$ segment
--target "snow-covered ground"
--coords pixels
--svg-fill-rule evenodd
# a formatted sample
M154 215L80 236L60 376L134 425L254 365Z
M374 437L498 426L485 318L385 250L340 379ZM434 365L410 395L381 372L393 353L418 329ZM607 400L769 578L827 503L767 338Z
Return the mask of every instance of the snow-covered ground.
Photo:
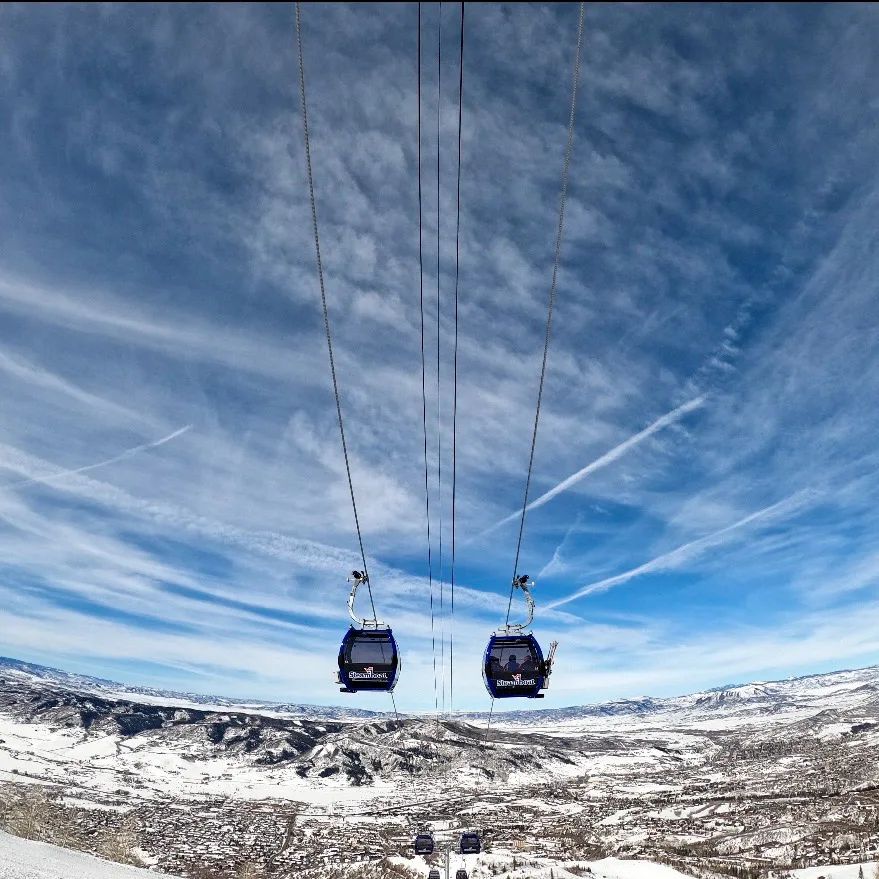
M596 861L560 862L552 859L528 857L521 854L504 853L465 857L457 856L451 862L450 876L454 876L457 869L466 868L470 879L546 879L581 879L587 869L592 873L585 873L593 879L693 879L693 877L662 864L647 860L626 860L611 857ZM426 877L430 868L425 864L414 864L411 860L395 858L394 861L411 869L420 870ZM857 879L856 871L854 877L841 876L837 879ZM865 871L865 879L871 878ZM811 876L804 879L817 879Z
M385 796L395 787L380 781L369 787L353 788L342 780L300 778L286 767L247 766L235 755L192 761L187 742L158 743L146 736L126 738L120 735L105 735L93 738L83 729L55 728L40 724L22 723L0 715L0 781L35 781L80 784L87 790L108 793L123 790L136 799L147 800L159 795L178 795L194 799L212 797L233 797L244 800L265 799L289 799L304 803L343 805Z
M541 712L496 714L495 728L523 728L548 735L569 735L573 733L626 733L636 729L642 732L655 730L660 731L672 727L703 731L759 729L767 724L785 725L806 719L831 706L836 710L855 710L873 696L868 689L875 684L879 675L874 667L779 681L755 683L714 691L706 691L678 697L649 700L649 710L636 710L636 703L617 703ZM829 725L822 734L833 735L845 731L844 725L836 729Z
M610 857L597 861L591 862L589 866L595 876L606 879L681 879L686 875L666 865L644 860L629 860Z
M805 868L792 871L792 875L799 879L819 879L823 877L827 879L858 879L860 867L862 868L864 879L874 879L879 862L864 862L863 864L827 865Z
M121 865L77 852L44 843L25 840L0 831L0 879L155 879L156 873L141 869Z

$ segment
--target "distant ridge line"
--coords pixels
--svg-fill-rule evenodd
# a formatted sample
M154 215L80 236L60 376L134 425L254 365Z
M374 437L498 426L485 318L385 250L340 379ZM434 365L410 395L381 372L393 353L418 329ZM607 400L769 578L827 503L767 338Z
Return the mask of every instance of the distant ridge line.
M273 712L327 719L374 720L381 721L394 716L392 712L372 711L342 706L276 702L258 699L237 699L206 694L198 694L129 685L103 678L64 671L60 669L10 657L0 656L0 672L5 669L17 671L67 687L77 687L83 690L95 689L105 697L149 697L164 700L171 705L186 703L202 706L214 706L228 711ZM875 672L879 678L879 664L858 668L851 668L766 681L756 681L716 687L671 697L638 697L591 704L539 709L521 709L501 712L501 716L513 722L527 718L539 722L550 719L656 713L682 699L705 697L750 687L776 687L805 681L851 674ZM455 712L453 719L464 721L486 719L488 712ZM407 716L415 718L429 712L407 712Z
M335 705L318 705L303 703L286 703L250 698L234 698L132 685L104 678L72 672L11 657L0 656L0 670L9 669L26 673L41 679L47 679L57 684L102 690L111 690L115 695L145 696L167 700L171 703L186 702L201 705L213 705L227 709L247 708L292 713L299 711L320 715L343 714L347 717L365 719L382 719L393 714L389 712L380 712Z

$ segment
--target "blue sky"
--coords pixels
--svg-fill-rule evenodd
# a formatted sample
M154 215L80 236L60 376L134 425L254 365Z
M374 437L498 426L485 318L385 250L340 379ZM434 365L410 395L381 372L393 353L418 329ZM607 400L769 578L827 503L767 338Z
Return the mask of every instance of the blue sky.
M879 662L879 406L879 185L879 17L872 5L614 5L587 6L583 70L555 329L521 569L538 579L536 633L561 642L547 707L643 694L667 695L732 682ZM293 6L3 6L0 23L0 399L0 652L127 681L233 695L336 704L335 647L347 625L345 575L358 561L319 311L298 106ZM423 490L419 339L414 5L306 5L303 16L316 180L327 280L354 477L379 614L393 624L405 654L399 707L434 707ZM517 525L505 520L520 504L536 393L576 27L576 4L468 7L463 146L458 482L458 564L455 618L437 618L437 632L454 633L455 708L486 707L478 660L489 632L502 622ZM444 536L448 550L457 7L444 4L441 120L441 386ZM428 334L436 330L436 4L424 4L425 248ZM356 706L387 709L387 697L360 696ZM435 373L428 372L428 412L436 411Z

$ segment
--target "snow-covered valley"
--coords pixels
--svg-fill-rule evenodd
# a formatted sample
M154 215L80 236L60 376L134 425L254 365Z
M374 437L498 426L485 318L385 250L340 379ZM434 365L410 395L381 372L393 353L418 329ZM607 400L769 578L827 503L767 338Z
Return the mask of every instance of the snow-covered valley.
M208 697L142 691L4 660L0 670L0 816L8 828L37 838L176 874L209 878L245 875L329 877L340 875L426 875L429 864L411 853L412 838L419 829L433 829L440 851L464 829L481 830L487 851L467 858L469 875L550 876L598 874L606 858L649 861L696 875L764 873L823 864L868 862L879 858L879 668L723 689L681 697L496 715L488 732L484 715L460 715L440 721L301 706L233 703ZM628 875L604 873L610 879L637 879Z

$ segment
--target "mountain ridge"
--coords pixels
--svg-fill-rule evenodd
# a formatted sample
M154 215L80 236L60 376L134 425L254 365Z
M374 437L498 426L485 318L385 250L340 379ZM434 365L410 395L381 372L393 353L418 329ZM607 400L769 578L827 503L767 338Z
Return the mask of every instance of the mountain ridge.
M610 716L654 714L691 704L705 706L734 702L742 704L766 699L778 705L785 701L785 692L808 682L820 681L826 684L846 676L858 676L866 683L879 685L879 664L772 680L761 680L710 688L690 693L667 697L646 696L595 703L549 708L518 710L496 713L506 723L543 722ZM104 678L80 674L11 657L0 656L0 670L14 671L64 687L93 692L104 697L118 696L144 698L169 707L186 706L294 717L335 720L381 720L396 717L395 713L356 708L233 698L124 684ZM455 712L454 718L466 721L486 720L490 712ZM412 712L405 715L417 717L428 712Z

